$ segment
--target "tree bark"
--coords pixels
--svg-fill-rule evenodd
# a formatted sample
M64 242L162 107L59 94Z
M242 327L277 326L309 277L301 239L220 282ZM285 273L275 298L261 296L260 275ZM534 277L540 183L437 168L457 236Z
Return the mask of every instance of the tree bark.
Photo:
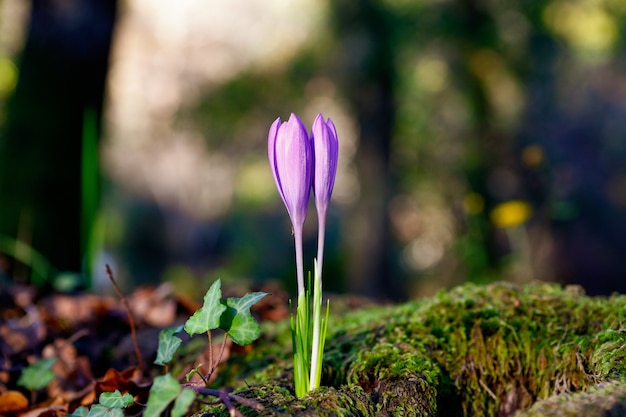
M67 1L33 0L27 40L20 58L18 83L7 108L6 119L0 138L0 234L23 241L42 254L57 270L78 272L82 264L81 231L81 152L85 112L94 111L98 120L101 113L113 28L115 23L117 0ZM13 276L16 272L9 269L6 274Z
M393 187L393 179L389 170L389 162L392 132L395 114L393 85L394 69L394 45L392 41L393 28L387 11L369 0L356 2L336 2L334 14L340 46L339 51L341 86L348 98L358 124L359 142L355 158L360 184L360 194L354 206L350 209L347 217L345 234L349 244L348 283L351 292L378 297L395 297L397 292L390 283L390 228L387 210Z

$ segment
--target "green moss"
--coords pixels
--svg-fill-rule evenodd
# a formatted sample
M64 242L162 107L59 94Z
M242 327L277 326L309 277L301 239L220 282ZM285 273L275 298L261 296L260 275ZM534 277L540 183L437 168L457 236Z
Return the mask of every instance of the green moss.
M338 389L331 387L323 387L312 393L304 402L307 406L307 411L299 413L298 415L313 415L320 410L325 410L331 412L338 417L375 416L372 412L374 408L370 396L360 386L352 385L348 385Z
M518 413L515 417L576 417L585 416L620 417L626 415L626 385L618 382L611 382L599 384L579 393L568 393L555 396L543 401L539 401L529 409Z
M254 349L253 356L241 356L232 371L222 370L224 380L236 387L242 387L242 378L253 385L239 393L267 404L265 415L274 415L479 416L510 416L520 409L529 412L546 407L556 410L564 397L569 405L578 401L585 405L605 395L613 400L612 407L622 407L626 402L622 393L626 391L626 333L625 329L626 298L620 295L609 298L586 297L579 288L540 283L521 287L500 283L487 286L465 285L439 294L432 298L384 308L378 307L350 312L335 306L324 358L323 383L327 386L300 400L293 398L289 347L284 343L288 329L273 333ZM264 368L255 371L253 365L260 361ZM226 414L219 407L211 412ZM258 415L257 411L247 410L252 415Z

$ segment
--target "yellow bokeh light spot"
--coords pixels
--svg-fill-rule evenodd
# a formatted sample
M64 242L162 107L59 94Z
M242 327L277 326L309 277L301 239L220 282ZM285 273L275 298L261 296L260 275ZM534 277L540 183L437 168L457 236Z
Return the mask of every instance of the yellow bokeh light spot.
M448 66L443 60L432 58L428 58L420 61L417 65L415 71L415 76L420 86L426 91L432 93L436 93L444 90L448 83Z
M511 200L498 205L491 211L491 220L494 225L499 228L505 228L518 226L526 222L530 217L532 210L529 204L526 202L518 200Z
M498 53L491 49L480 49L472 54L469 59L469 65L472 72L479 78L484 78L492 76L495 73L502 70L503 64L502 59Z
M17 68L13 62L13 61L8 58L4 57L0 57L0 95L7 95L12 92L15 87L17 82L18 72Z
M542 148L538 145L530 145L525 147L522 151L521 159L523 164L529 167L537 167L543 162L544 158L544 153Z
M471 215L475 215L479 214L483 211L484 207L484 199L480 194L476 193L468 193L465 197L463 201L463 205L464 209L467 213Z
M485 48L475 51L469 58L469 67L471 71L483 84L486 96L494 110L494 119L497 119L496 123L501 123L505 125L510 125L516 123L518 116L524 105L524 94L516 78L507 67L502 56L492 49Z
M549 4L544 11L543 17L546 24L552 31L562 37L574 48L582 52L603 53L610 51L616 43L619 33L618 27L615 18L603 8L601 3L581 0L576 2L570 0L566 1L556 1Z

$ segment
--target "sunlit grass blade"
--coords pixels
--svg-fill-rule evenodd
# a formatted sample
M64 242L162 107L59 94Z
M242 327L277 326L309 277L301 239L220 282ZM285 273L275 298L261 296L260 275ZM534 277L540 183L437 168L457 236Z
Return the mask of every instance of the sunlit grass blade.
M323 347L325 339L325 332L322 328L327 320L322 320L322 285L321 268L318 267L317 260L314 260L314 277L313 310L313 320L311 356L310 380L309 387L311 390L319 387L320 383L323 352Z
M322 367L323 361L323 354L325 345L328 323L329 313L330 309L329 300L327 300L325 317L321 320L321 324L320 335L317 352L317 364L315 368L311 367L311 374L315 376L315 385L311 384L310 389L313 389L319 387L321 382ZM320 305L320 311L321 309L321 303Z
M50 262L40 253L31 246L24 242L5 235L0 235L0 252L3 252L29 267L31 271L31 277L33 285L41 287L48 282L59 273Z
M309 274L308 289L298 297L298 303L294 314L290 301L292 338L294 365L294 381L296 396L300 398L312 390L320 386L323 355L329 315L329 303L327 302L325 316L322 316L322 309L321 274L317 268L317 264L315 261L315 278L313 291L311 291L311 278Z
M301 398L309 392L309 376L308 372L310 359L310 345L308 315L309 311L308 302L309 298L307 290L299 296L295 314L295 317L292 309L291 317L292 337L294 364L294 384L297 398Z

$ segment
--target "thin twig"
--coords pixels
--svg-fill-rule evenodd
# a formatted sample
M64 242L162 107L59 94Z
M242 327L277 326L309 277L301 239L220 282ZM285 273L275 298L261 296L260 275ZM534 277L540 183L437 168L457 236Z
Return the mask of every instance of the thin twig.
M235 394L229 394L230 398L234 400L243 405L253 408L258 411L262 411L265 409L263 405L258 402Z
M227 336L225 333L221 344L220 352L218 356L216 363L212 363L209 374L208 373L207 378L208 380L213 373L214 373L221 362L227 341ZM210 359L212 356L212 347L210 347ZM212 362L212 359L209 360Z
M215 366L213 362L213 350L212 337L211 330L208 330L207 333L209 348L209 371L205 378L202 378L206 381L205 382L207 386L209 381L211 376L214 372Z
M206 395L216 397L223 403L228 407L228 404L224 401L225 397L232 406L232 401L235 401L243 405L254 409L258 411L262 411L265 409L263 405L258 402L254 400L243 397L239 395L233 394L228 393L222 390L213 389L201 387L191 384L183 384L183 386L191 389L197 393L202 395Z
M206 405L210 405L212 406L217 405L221 403L221 400L219 399L211 401L204 399L200 398L196 398L195 401L199 402Z
M118 296L121 300L126 310L129 322L130 327L131 335L137 359L139 369L143 369L143 361L137 338L134 319L128 302L126 298L119 287L115 279L112 271L109 265L106 263L105 268L108 276L111 281Z
M228 394L224 392L220 392L220 398L227 408L231 417L243 417L243 413L242 415L234 406L230 400L230 399Z
M227 334L224 334L222 343L216 366L220 364L218 363L221 363L224 351L226 346L227 340Z
M481 379L478 380L479 383L494 400L497 401L498 399L498 398L495 394Z
M200 368L202 368L202 364L199 364L197 371L198 376L200 377L206 387L207 385L208 387L209 383L208 377L204 376L200 371ZM209 376L210 378L210 373Z

